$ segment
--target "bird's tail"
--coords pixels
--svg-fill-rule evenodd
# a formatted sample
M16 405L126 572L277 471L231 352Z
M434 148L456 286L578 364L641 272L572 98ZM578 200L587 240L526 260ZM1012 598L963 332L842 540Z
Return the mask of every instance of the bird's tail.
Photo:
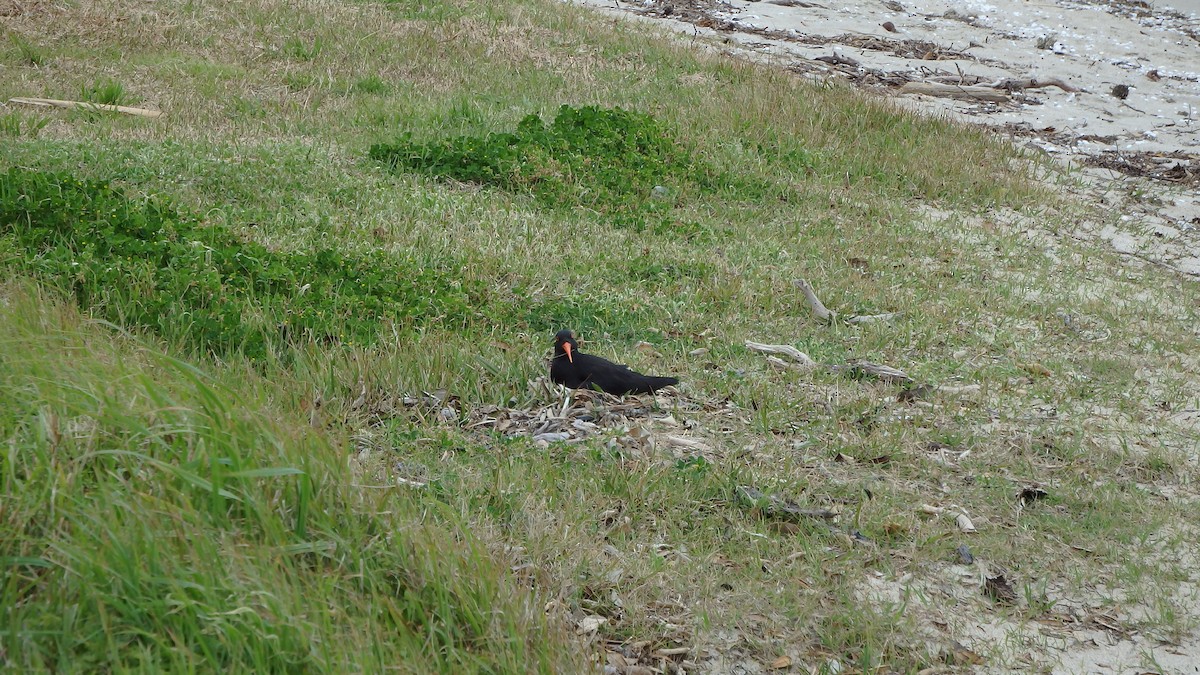
M679 383L679 379L674 377L663 377L647 376L644 383L645 387L645 391L652 391L675 385Z

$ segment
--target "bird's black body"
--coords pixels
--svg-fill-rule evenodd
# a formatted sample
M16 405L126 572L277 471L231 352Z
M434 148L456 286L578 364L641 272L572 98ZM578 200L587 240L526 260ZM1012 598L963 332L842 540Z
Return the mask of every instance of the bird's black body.
M573 388L597 388L605 392L616 395L631 393L649 393L678 383L678 378L647 376L636 372L623 365L614 363L600 357L580 353L573 333L569 330L558 331L555 340L555 352L551 364L551 379L556 383Z

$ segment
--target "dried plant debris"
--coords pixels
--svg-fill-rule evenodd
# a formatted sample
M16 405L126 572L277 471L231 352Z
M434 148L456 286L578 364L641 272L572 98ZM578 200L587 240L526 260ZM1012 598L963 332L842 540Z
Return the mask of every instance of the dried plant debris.
M335 419L352 413L366 429L376 427L385 420L400 417L406 417L419 424L458 424L462 419L461 400L443 389L427 392L420 392L419 396L404 394L393 394L379 388L371 388L360 382L356 397L351 401L345 402L340 411L316 393L310 407L311 423L319 427L318 412L328 407L328 414Z
M1003 574L997 574L999 575L987 577L983 587L984 594L1000 604L1016 606L1018 597L1010 580Z
M833 520L839 515L836 511L821 508L817 509L803 508L799 506L793 501L784 499L775 495L768 495L750 486L738 486L735 492L743 504L747 504L758 510L768 517L797 521L809 519Z
M912 378L901 370L892 367L863 360L852 360L845 365L834 365L828 367L835 372L842 372L856 378L873 378L892 383L905 383L912 382Z
M748 340L744 344L750 350L769 354L767 362L778 370L806 370L819 365L806 354L789 345L760 343ZM891 383L910 383L914 380L901 370L892 367L863 360L854 359L845 364L836 364L824 366L827 370L837 373L843 373L855 379L872 378ZM774 356L774 354L782 354L788 356L792 361L785 361Z
M609 621L606 617L595 615L589 615L580 620L577 624L576 629L577 634L586 635L590 635L596 633L600 627Z
M1083 159L1089 165L1114 171L1131 176L1187 185L1200 185L1200 156L1183 152L1167 152L1161 153L1114 151L1106 151L1093 155L1085 155Z
M828 323L832 323L839 320L839 314L835 311L828 309L816 294L811 284L806 279L797 279L793 283L801 291L814 315L818 320ZM850 324L860 324L892 320L900 315L900 313L884 313L872 315L853 315L841 321Z
M903 389L897 396L897 402L912 403L921 400L925 400L936 391L936 387L927 384L923 384Z
M814 289L808 281L804 279L797 279L793 283L804 295L814 315L819 320L826 322L834 322L837 318L837 313L828 309L816 294Z
M814 61L818 61L834 65L844 65L856 69L861 67L861 63L855 59L843 55L837 52L832 53L834 54L815 57Z
M744 343L749 350L770 354L782 354L788 357L794 362L802 367L806 367L817 366L816 362L812 359L808 355L789 345L777 344L769 344L759 343L748 340Z
M978 531L970 518L965 511L958 513L955 517L956 524L960 530L965 533L973 533Z
M985 661L984 657L963 645L957 641L952 641L951 648L945 651L943 655L943 660L950 666L970 666L983 664ZM926 669L927 670L918 672L925 672L933 669ZM943 672L938 669L933 672Z
M855 544L873 546L874 542L857 530L845 530L832 523L840 515L837 511L821 508L803 508L794 502L775 495L770 495L749 486L740 485L735 488L735 503L745 508L749 508L767 518L781 520L788 522L806 522L813 523L837 535L846 537Z
M840 322L851 324L861 324L895 319L900 313L890 313L871 315L855 315L841 320L837 311L829 309L817 295L812 285L806 279L797 279L793 283L800 290L813 314L818 320L828 324ZM825 367L834 372L844 372L855 378L869 377L892 383L912 383L912 378L902 371L892 367L863 360L853 360L845 364L836 364ZM817 365L811 357L792 346L783 344L769 344L746 340L745 345L748 349L773 355L780 354L788 357L802 368L809 368ZM797 368L777 358L770 358L768 363L780 370Z
M658 449L676 459L693 456L713 457L718 453L711 441L699 435L702 430L700 419L709 424L740 414L737 406L728 400L701 402L675 394L661 392L654 396L631 396L619 397L593 390L559 388L543 376L528 383L533 405L523 408L489 405L470 410L463 426L467 429L500 433L507 437L527 437L542 445L554 443L574 443L594 439L607 439L610 448L635 455L652 454ZM681 421L675 418L676 414L688 416Z
M938 74L925 78L929 82L958 86L968 86L977 85L988 88L1013 92L1050 87L1056 87L1066 92L1078 92L1083 91L1059 78L1004 78L998 79L975 75L970 75L960 71L954 74Z
M1017 495L1018 501L1023 507L1035 501L1043 499L1050 495L1042 486L1036 484L1032 484L1023 487Z
M973 533L977 531L973 522L964 508L958 506L944 507L940 507L927 504L923 504L918 508L918 512L925 515L936 516L947 515L953 517L956 525L961 532L966 533Z
M707 653L702 649L698 655L695 648L690 646L655 648L651 641L640 640L624 643L609 642L606 648L604 673L616 675L658 675L662 673L674 673L695 672L700 669L700 665L687 659L688 656L703 656Z
M721 32L735 32L756 35L764 39L812 45L839 44L865 50L885 52L901 58L928 60L977 60L972 54L940 46L934 43L920 40L894 40L869 35L846 33L834 36L812 35L791 31L763 28L749 25L734 18L727 18L719 13L729 10L723 3L692 0L651 0L641 5L630 5L627 9L639 14L670 18L691 23L695 26ZM783 0L775 3L814 8L820 5L797 0Z

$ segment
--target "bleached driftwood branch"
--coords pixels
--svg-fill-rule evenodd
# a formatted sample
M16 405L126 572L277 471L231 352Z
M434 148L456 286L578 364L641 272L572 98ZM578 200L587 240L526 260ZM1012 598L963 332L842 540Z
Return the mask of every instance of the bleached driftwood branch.
M1004 78L990 82L979 76L969 76L961 74L959 76L941 77L927 81L906 83L900 88L900 93L906 93L967 100L978 100L996 102L1008 101L1010 93L1039 88L1056 87L1066 92L1077 92L1082 91L1059 78Z
M1053 86L1058 88L1066 92L1077 92L1081 90L1068 84L1059 78L1005 78L986 85L987 86L996 89L1011 91L1021 91L1025 89L1043 88Z
M793 364L773 356L768 356L768 362L774 367L781 370L816 367L820 365L804 353L789 345L776 345L759 343L747 340L744 344L749 349L771 355L781 354L792 358ZM902 383L911 382L912 378L902 371L892 367L867 361L858 360L843 364L825 365L830 371L855 373L877 378L885 382Z
M807 367L812 367L818 364L806 354L789 345L776 345L759 343L747 340L744 344L748 349L769 354L783 354L802 366Z
M786 362L773 356L768 356L768 363L779 370L815 367L819 365L806 354L789 345L759 343L747 340L744 345L749 349L771 355L778 354L789 356L796 364ZM863 361L853 361L847 364L828 365L824 367L835 372L849 372L874 377L887 382L900 383L912 382L912 378L902 371L889 366ZM793 282L804 295L813 313L820 320L830 324L838 319L838 312L828 309L816 294L810 283L804 279L798 279ZM897 312L875 315L860 315L851 317L845 322L855 324L890 320L898 315Z
M1010 100L1007 91L984 86L958 85L933 82L907 82L900 89L900 94L914 94L956 99L961 100L974 100L994 102L1004 102Z
M798 279L794 283L802 292L805 296L814 314L820 321L831 322L837 319L837 313L828 309L816 295L811 285L804 279Z
M886 313L875 315L860 315L854 316L846 320L846 323L851 324L861 324L870 323L878 321L889 321L900 315L900 313L893 313Z
M832 323L838 319L838 313L827 308L817 296L810 283L803 279L798 279L794 283L803 293L813 313L818 319L827 323ZM888 321L897 317L900 313L884 313L876 315L856 315L844 320L850 324L862 324L880 321Z
M143 117L154 118L163 115L161 111L142 108L77 101L40 98L17 97L9 99L9 103L14 103L44 107L54 107L70 109L76 108L81 109L114 112Z
M849 372L874 377L886 382L901 383L911 382L912 378L901 370L884 365L862 360L856 360L843 365L829 365L830 370L837 372Z

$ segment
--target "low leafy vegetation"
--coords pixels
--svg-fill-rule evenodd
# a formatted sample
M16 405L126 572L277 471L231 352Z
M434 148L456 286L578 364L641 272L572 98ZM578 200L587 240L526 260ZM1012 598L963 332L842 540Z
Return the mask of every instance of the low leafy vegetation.
M718 175L673 138L668 129L651 115L617 108L562 106L549 126L535 113L524 118L513 133L491 133L481 137L463 136L418 143L409 134L392 144L377 144L369 150L372 158L388 163L392 168L498 187L519 194L530 194L542 207L554 208L565 206L581 207L626 220L668 210L681 190L712 191L722 184Z
M265 358L273 345L297 340L369 345L385 325L407 325L466 315L469 305L467 289L454 276L455 266L430 266L380 253L368 259L327 247L305 252L280 252L240 239L224 228L204 225L196 216L178 210L162 199L133 200L107 182L78 180L66 174L12 169L0 178L0 263L33 274L49 284L67 287L79 303L122 325L149 329L172 341L216 355L237 351L253 360Z

